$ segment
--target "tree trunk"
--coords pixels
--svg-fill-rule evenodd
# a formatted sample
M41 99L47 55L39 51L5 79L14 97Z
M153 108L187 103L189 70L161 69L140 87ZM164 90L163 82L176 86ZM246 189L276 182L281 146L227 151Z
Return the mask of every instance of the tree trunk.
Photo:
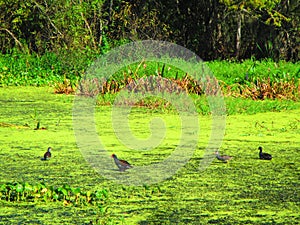
M238 59L240 55L241 43L241 35L242 19L242 13L239 12L238 14L237 23L238 21L237 28L236 43L236 56Z

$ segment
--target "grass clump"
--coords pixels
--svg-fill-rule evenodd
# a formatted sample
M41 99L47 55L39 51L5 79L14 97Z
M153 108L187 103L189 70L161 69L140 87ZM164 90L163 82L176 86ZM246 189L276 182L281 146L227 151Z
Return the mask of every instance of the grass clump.
M294 63L290 62L281 61L275 62L269 59L261 60L249 59L241 62L231 61L215 61L207 62L206 64L217 78L218 80L222 80L224 82L228 85L238 84L256 83L257 80L268 79L269 77L271 82L279 82L280 80L287 81L294 79L297 81L300 77L300 66L299 62Z
M97 204L104 203L108 197L108 193L105 189L92 192L88 191L83 191L79 188L73 188L66 184L60 187L50 186L44 183L38 183L33 185L26 182L22 183L18 182L12 183L5 183L0 186L0 199L12 202L26 201L28 202L41 200L46 202L51 201L62 201L65 206L71 204L76 205Z
M227 96L250 98L254 100L269 99L283 99L298 100L300 95L299 83L300 75L299 63L285 62L284 61L274 62L268 59L260 61L251 59L240 62L230 61L217 61L205 62L216 78L222 88L223 93ZM9 54L0 55L0 86L14 85L21 86L28 85L37 86L54 85L55 93L64 93L69 94L75 91L79 82L86 71L98 55L88 50L81 52L77 51L69 52L63 49L60 53L48 52L40 56L35 54L29 55L14 50ZM190 94L195 94L200 95L204 94L203 87L200 81L195 81L190 75L178 68L163 63L142 61L125 67L121 70L114 74L107 80L103 82L99 90L100 94L115 93L126 87L131 86L141 79L147 80L154 76L168 79L180 88Z
M43 86L48 84L52 82L60 82L61 80L60 74L62 73L62 66L56 54L49 53L42 56L32 55L27 55L23 54L13 51L12 54L1 55L0 60L0 84L3 86L9 86L13 85L18 86L30 85L33 86Z
M126 67L106 80L102 80L95 78L91 81L86 80L82 81L88 87L84 90L80 89L81 93L85 95L90 95L92 94L88 92L98 90L92 95L99 94L103 95L117 93L126 88L127 92L140 93L146 93L154 90L158 90L162 93L177 93L179 90L188 94L195 94L199 96L204 95L216 95L222 90L223 95L229 97L236 97L256 100L277 99L281 99L297 101L300 96L300 74L296 64L286 62L285 64L281 62L282 66L285 71L281 72L276 71L270 72L275 68L270 69L271 64L280 67L279 64L268 62L268 63L253 61L247 61L238 64L233 62L233 66L225 61L215 62L208 62L207 66L212 66L212 71L215 77L205 77L201 80L196 80L188 74L176 68L163 64L143 61L142 63L131 65ZM259 69L256 73L256 64ZM249 75L250 68L252 73ZM252 62L255 66L251 65ZM92 90L88 89L92 87ZM222 71L219 70L221 67Z
M47 52L41 56L34 53L30 54L26 54L22 53L17 50L13 50L8 54L0 54L0 86L47 86L57 84L59 88L59 84L64 86L67 80L69 86L74 87L86 69L95 58L95 54L88 51L74 51L70 52L63 50L57 53L51 52Z

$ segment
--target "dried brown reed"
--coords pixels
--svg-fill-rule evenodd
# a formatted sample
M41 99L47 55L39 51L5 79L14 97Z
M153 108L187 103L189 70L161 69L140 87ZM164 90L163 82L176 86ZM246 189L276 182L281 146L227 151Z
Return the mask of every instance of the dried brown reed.
M247 84L241 85L242 84L226 85L223 81L221 85L223 92L227 96L250 98L254 100L275 99L282 99L293 100L295 101L299 99L300 95L300 85L299 87L300 80L297 82L293 79L286 81L281 80L277 81L273 81L269 78L263 79L258 78L255 83L253 82Z

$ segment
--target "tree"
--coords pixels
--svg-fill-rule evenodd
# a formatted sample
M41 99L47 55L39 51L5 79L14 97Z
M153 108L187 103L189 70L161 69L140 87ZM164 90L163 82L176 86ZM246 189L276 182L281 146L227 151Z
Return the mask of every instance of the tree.
M230 11L234 13L237 21L236 44L236 57L239 58L241 54L240 49L241 51L242 37L242 25L244 22L244 17L246 16L259 21L268 25L272 25L276 27L280 27L282 23L290 20L276 9L281 1L282 0L253 0L249 1L241 0L235 1L237 0L220 0L220 2L226 5Z

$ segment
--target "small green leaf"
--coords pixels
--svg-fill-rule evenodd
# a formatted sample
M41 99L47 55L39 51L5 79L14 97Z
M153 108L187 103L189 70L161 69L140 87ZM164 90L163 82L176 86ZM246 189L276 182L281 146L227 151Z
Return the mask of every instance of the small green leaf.
M80 188L71 188L71 191L74 195L78 195L76 194L80 193Z
M16 191L20 193L21 192L23 191L23 185L21 184L17 184L15 188Z

